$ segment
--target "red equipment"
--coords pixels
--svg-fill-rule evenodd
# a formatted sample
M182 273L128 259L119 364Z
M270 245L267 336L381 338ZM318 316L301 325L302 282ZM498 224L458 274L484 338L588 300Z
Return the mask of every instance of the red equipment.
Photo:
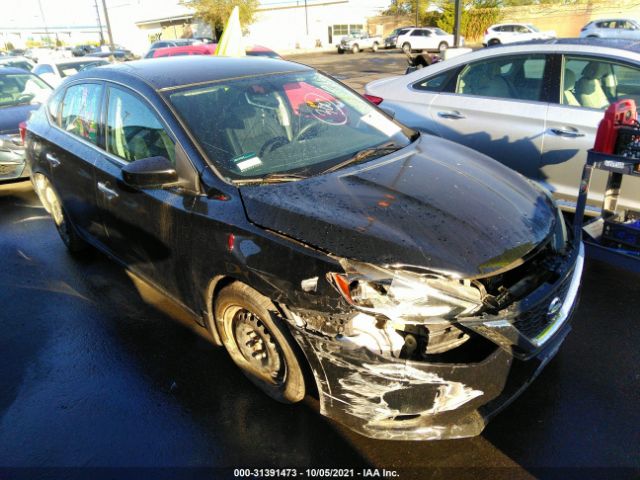
M603 119L600 123L597 132L593 150L598 152L612 154L614 151L618 135L618 130L623 126L635 125L637 121L637 113L635 101L631 99L624 99L613 103L607 108Z

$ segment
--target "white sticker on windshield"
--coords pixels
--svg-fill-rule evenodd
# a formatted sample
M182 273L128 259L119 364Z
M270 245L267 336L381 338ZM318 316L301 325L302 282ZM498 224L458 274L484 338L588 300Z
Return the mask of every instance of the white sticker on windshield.
M256 156L236 163L236 165L239 169L241 171L246 171L246 170L260 166L263 162L261 161L259 157Z
M388 136L392 136L396 134L401 131L400 127L392 121L387 118L383 115L375 111L371 111L366 115L361 118L361 120L376 129Z

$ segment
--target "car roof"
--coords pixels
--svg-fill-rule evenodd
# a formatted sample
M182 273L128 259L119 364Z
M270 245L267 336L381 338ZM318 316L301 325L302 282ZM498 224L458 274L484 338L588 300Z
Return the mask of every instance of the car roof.
M141 60L103 66L74 74L75 79L88 77L109 80L113 76L134 78L143 81L155 89L159 90L234 78L290 72L313 71L311 67L297 63L274 59L267 60L257 57L220 57L206 55L178 56Z
M536 45L548 45L567 46L575 45L599 47L612 48L623 50L627 50L636 53L640 53L640 41L634 40L603 38L555 38L557 39L539 40L513 43L503 46L491 47L494 48L500 48L509 46Z
M22 61L26 61L30 63L34 63L31 60L26 57L22 56L3 56L1 57L0 58L0 62L5 62Z

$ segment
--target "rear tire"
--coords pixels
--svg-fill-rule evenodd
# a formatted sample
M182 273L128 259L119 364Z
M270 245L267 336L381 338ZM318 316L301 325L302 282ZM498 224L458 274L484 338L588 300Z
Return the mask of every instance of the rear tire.
M448 47L449 47L447 42L441 42L438 47L438 51L441 53L448 49Z
M306 391L302 364L297 353L297 346L286 326L278 317L276 309L271 301L250 287L240 282L234 282L220 291L215 302L215 320L220 338L232 359L248 378L253 383L272 398L282 403L294 403L303 399Z
M409 42L405 42L402 46L402 49L405 54L410 54L412 49L411 50L411 46Z
M77 233L75 226L66 213L58 195L47 177L41 174L34 174L34 187L45 209L52 217L60 237L71 254L79 255L87 251L89 246Z
M379 48L379 46L377 42L374 42L372 46L372 50L373 52L377 52Z
M338 49L338 54L343 54L346 52L342 49Z
M488 42L488 46L493 46L500 45L500 40L496 39L492 39Z

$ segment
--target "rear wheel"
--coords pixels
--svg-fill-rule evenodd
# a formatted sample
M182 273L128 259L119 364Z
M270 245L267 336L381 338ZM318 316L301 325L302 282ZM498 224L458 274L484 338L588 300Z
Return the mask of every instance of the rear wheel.
M41 174L36 174L34 177L34 184L36 192L47 212L52 216L58 232L63 242L69 251L74 254L79 254L85 252L88 248L88 244L77 234L76 229L66 213L58 196L48 178Z
M438 49L439 52L443 52L448 49L448 43L443 41L439 44Z
M410 54L411 52L411 46L409 42L405 42L402 46L402 49L405 54Z
M271 301L248 286L239 282L235 282L221 289L215 304L215 319L222 342L234 362L253 383L274 399L283 403L294 403L303 399L305 394L305 383L301 363L296 352L296 345L287 328L278 317L276 310Z
M496 39L491 39L488 43L489 46L493 46L498 45L501 43L500 40Z
M338 54L344 54L345 52L343 49L339 48L338 50Z
M377 42L374 42L372 46L372 50L373 52L377 52L379 48L379 46Z

